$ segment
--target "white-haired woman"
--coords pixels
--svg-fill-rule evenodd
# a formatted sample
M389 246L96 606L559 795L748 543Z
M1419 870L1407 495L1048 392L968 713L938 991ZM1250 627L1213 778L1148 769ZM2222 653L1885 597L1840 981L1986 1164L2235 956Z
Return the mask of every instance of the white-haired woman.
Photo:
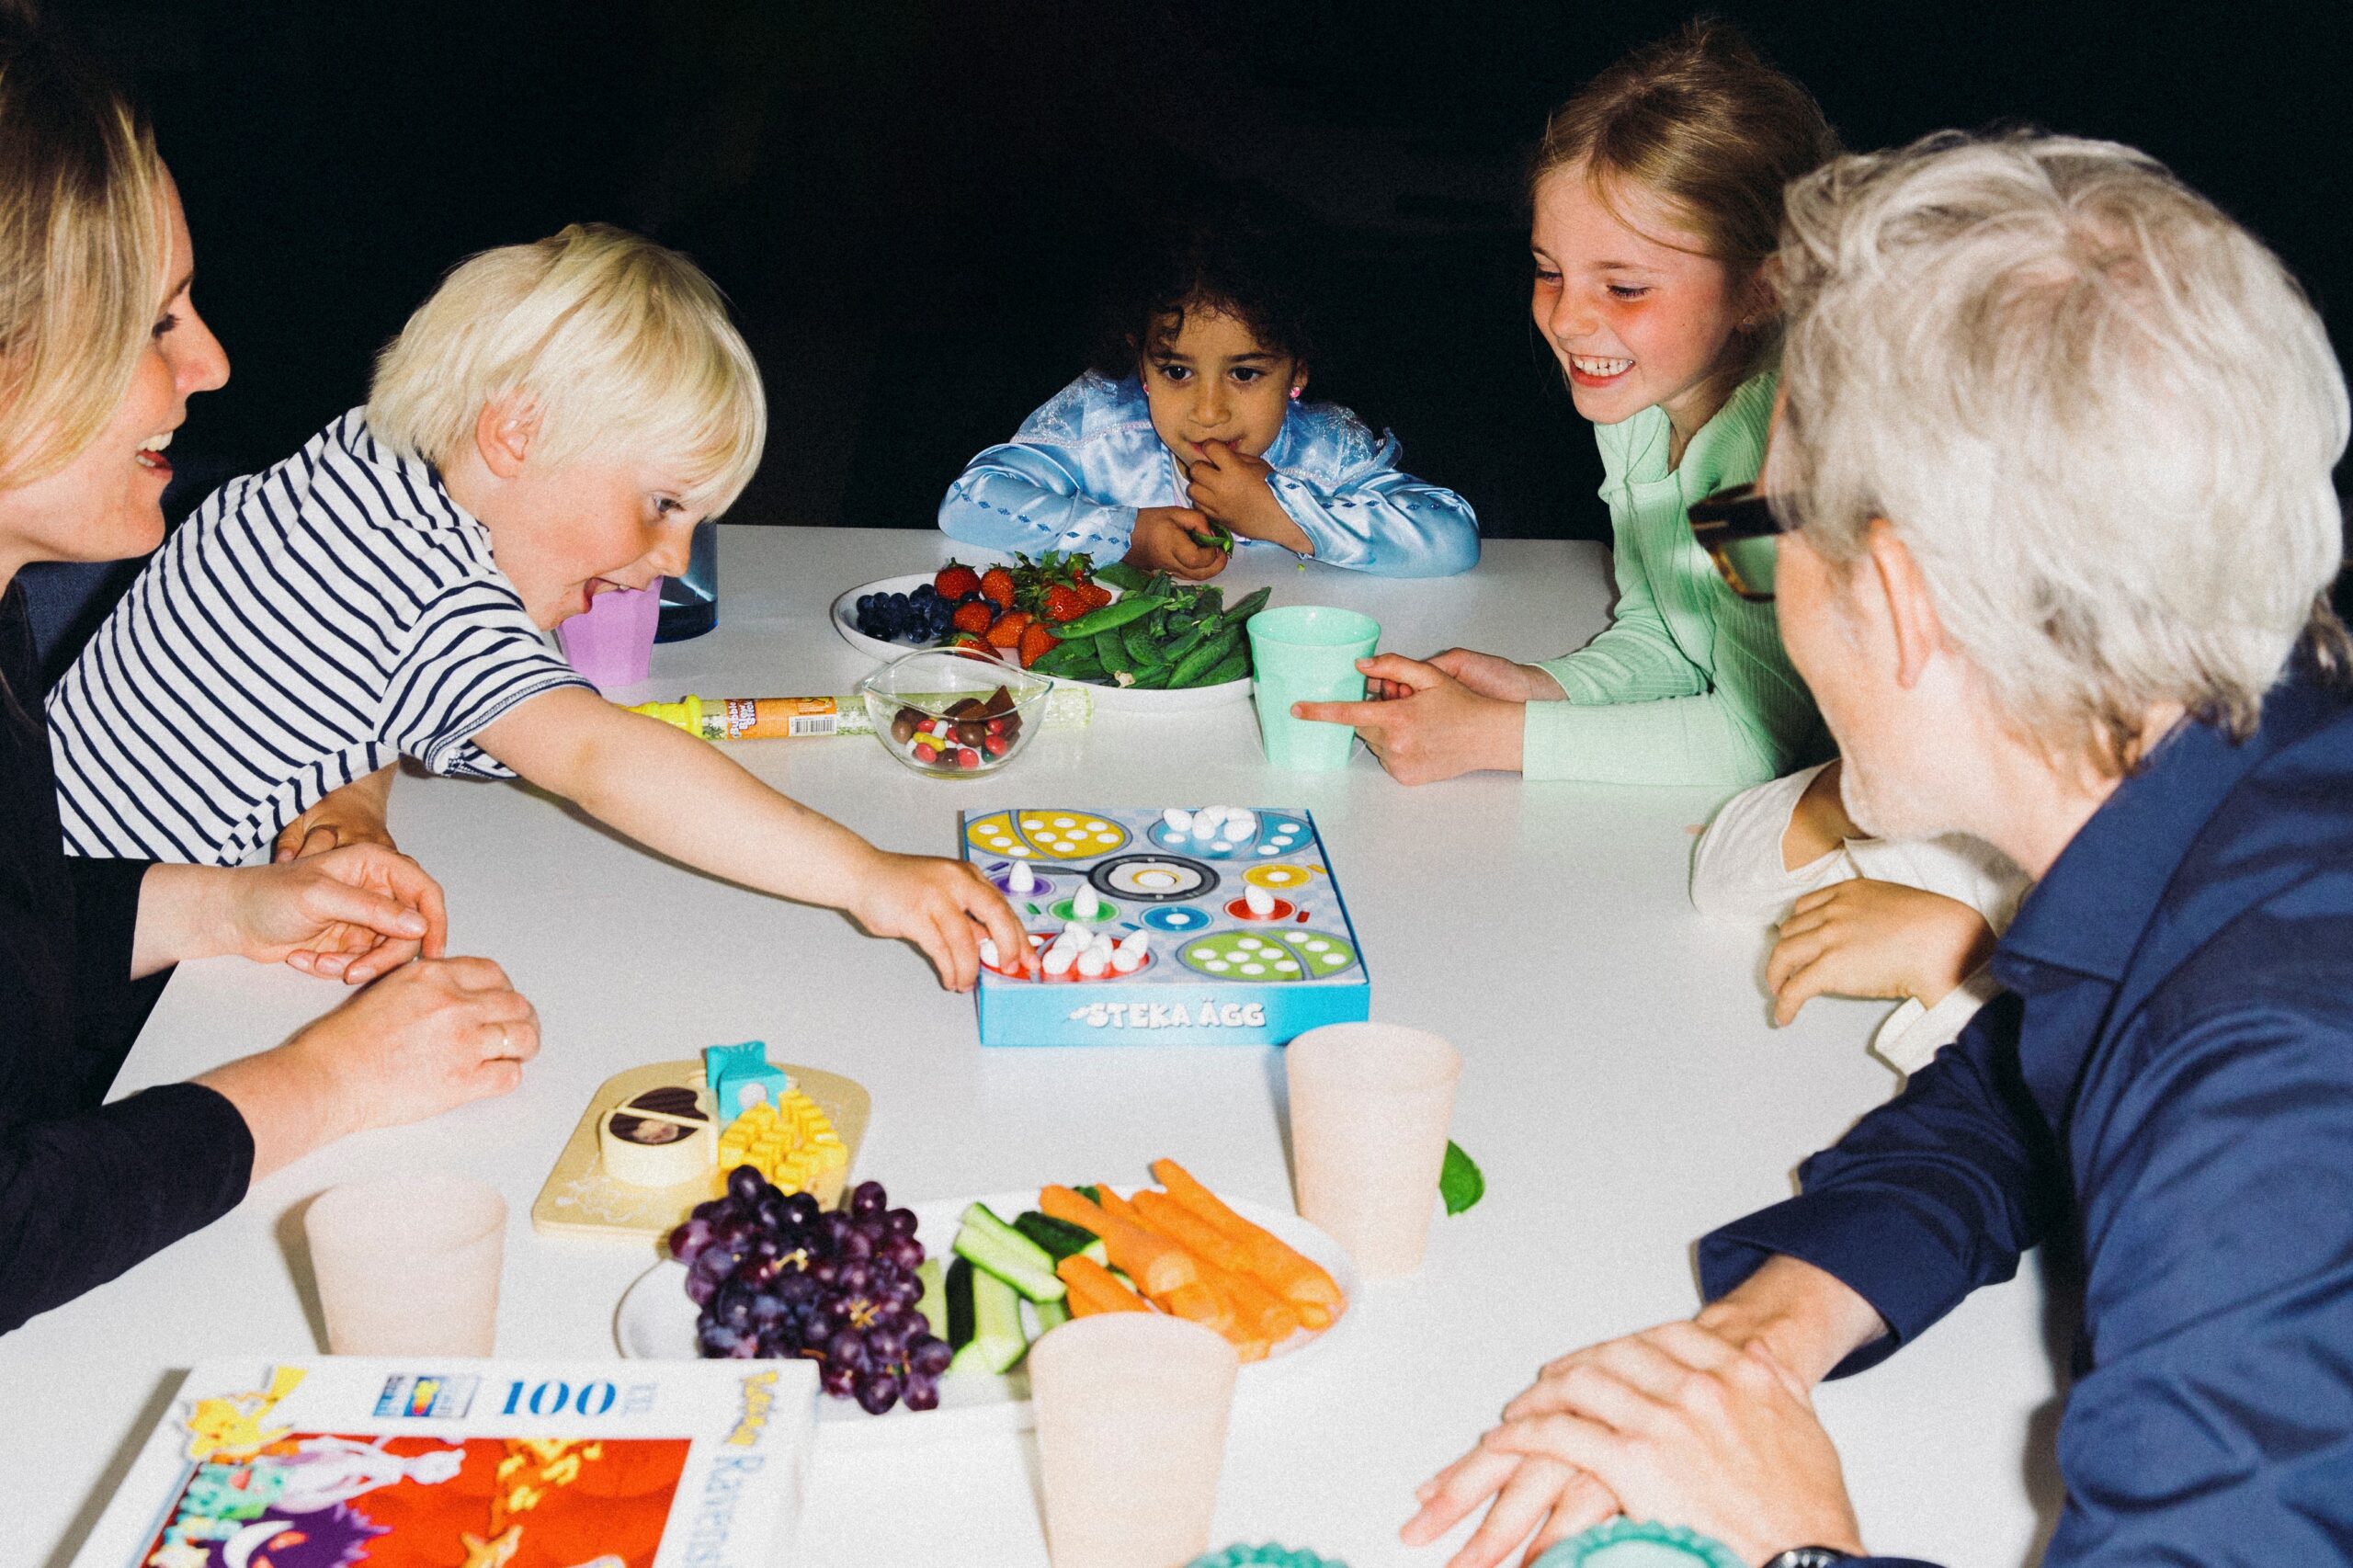
M2344 546L2331 470L2347 442L2347 387L2320 322L2276 256L2149 158L2117 145L2061 138L1946 139L1835 163L1790 189L1781 268L1791 313L1766 495L1705 510L1727 555L1779 539L1776 585L1785 644L1842 747L1844 803L1861 827L1887 835L1972 832L2037 880L1991 961L2006 989L1889 1104L1802 1166L1802 1193L1702 1238L1700 1314L1561 1358L1475 1449L1426 1486L1408 1539L1424 1540L1495 1499L1456 1568L1483 1568L1532 1532L1541 1542L1620 1511L1717 1536L1745 1562L1802 1568L1861 1555L1857 1522L1807 1388L1890 1355L2050 1234L2072 1233L2085 1254L2081 1339L2057 1447L2066 1501L2045 1564L2343 1562L2353 1531L2353 749L2345 633L2324 599Z
M511 1086L538 1043L534 1013L491 962L438 959L444 926L439 889L411 861L369 845L278 868L229 870L63 857L47 736L18 570L33 561L96 561L150 551L162 537L167 445L191 394L223 384L227 359L190 303L191 250L179 200L143 121L106 85L62 52L14 6L0 6L0 1333L98 1284L234 1207L251 1181L346 1131L414 1119ZM164 972L178 960L232 951L368 988L286 1043L178 1084L102 1103Z

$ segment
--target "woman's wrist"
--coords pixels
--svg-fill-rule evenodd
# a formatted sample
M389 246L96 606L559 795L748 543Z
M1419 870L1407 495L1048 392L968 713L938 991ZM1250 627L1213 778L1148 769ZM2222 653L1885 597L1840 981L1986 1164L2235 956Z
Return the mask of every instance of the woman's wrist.
M1784 1369L1809 1385L1817 1383L1850 1354L1885 1334L1885 1324L1865 1298L1827 1271L1791 1256L1776 1254L1734 1290L1702 1309L1695 1317L1699 1324L1740 1346L1760 1343Z
M182 961L238 950L234 906L239 891L233 870L181 864L157 864L142 878L131 958L131 979L139 979Z

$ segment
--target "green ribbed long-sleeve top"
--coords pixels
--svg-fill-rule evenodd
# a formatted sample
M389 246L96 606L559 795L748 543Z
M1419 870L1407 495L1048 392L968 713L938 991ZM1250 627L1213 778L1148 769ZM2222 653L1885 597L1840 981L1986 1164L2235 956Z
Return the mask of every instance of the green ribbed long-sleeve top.
M1559 682L1566 700L1527 703L1522 774L1529 778L1745 789L1826 756L1830 747L1812 697L1783 653L1772 605L1745 602L1731 591L1688 528L1687 506L1722 488L1754 481L1763 461L1776 379L1768 370L1741 384L1691 440L1678 465L1669 466L1670 423L1664 409L1655 405L1618 425L1595 426L1607 477L1599 493L1611 513L1618 600L1612 623L1583 649L1540 665Z

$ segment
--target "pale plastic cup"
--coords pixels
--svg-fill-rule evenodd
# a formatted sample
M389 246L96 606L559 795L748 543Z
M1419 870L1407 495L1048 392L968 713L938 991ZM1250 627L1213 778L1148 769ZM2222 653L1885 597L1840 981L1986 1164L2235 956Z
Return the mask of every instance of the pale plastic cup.
M595 596L587 610L560 622L556 631L565 657L578 674L601 689L636 685L648 679L651 653L661 612L661 579L657 578L644 590L608 589Z
M1066 1323L1040 1337L1026 1358L1041 1463L1049 1555L1053 1568L1177 1568L1208 1549L1238 1361L1234 1348L1216 1333L1184 1319L1154 1313L1107 1313Z
M1287 1047L1289 1111L1299 1212L1338 1242L1367 1278L1411 1275L1421 1264L1436 1203L1461 1062L1457 1048L1434 1033L1399 1026L1368 1022L1330 1025L1302 1033Z
M312 1202L303 1220L332 1354L337 1355L486 1357L494 1353L507 1205L497 1190L477 1181L447 1174L385 1177L330 1187Z
M1355 663L1374 653L1381 631L1378 622L1356 611L1327 607L1289 606L1257 613L1246 624L1252 653L1255 701L1267 757L1274 767L1293 771L1332 771L1347 767L1357 736L1348 725L1300 720L1291 715L1291 704L1306 701L1358 701L1364 699L1367 680Z

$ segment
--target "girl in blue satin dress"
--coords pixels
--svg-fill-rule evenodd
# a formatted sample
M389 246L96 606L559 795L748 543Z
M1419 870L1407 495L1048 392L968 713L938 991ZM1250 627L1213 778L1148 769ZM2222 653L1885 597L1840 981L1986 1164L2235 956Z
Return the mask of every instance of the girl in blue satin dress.
M1392 576L1441 576L1469 569L1480 554L1476 515L1459 494L1401 472L1396 437L1374 435L1349 409L1303 401L1310 353L1303 317L1269 242L1238 227L1201 227L1154 251L1131 282L1095 365L1031 415L1009 442L981 451L950 486L938 512L941 529L955 540L1005 552L1080 551L1199 581L1224 569L1231 549L1282 548L1327 563Z

